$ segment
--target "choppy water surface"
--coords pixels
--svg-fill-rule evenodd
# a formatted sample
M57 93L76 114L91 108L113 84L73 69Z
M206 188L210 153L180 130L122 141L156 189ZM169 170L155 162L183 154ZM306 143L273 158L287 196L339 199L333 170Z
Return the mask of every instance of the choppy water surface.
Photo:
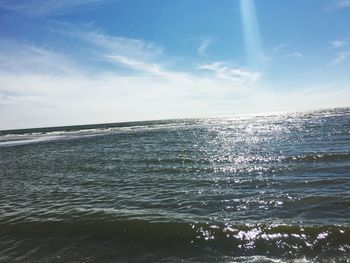
M40 262L177 262L182 260L192 262L277 262L284 261L349 262L350 248L350 108L301 113L202 119L158 121L54 128L8 131L0 131L0 262Z

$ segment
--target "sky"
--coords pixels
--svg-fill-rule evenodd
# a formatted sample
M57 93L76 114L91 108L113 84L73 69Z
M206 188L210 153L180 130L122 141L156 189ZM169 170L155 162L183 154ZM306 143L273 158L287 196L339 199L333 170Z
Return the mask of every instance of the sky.
M9 129L161 119L221 116L244 113L254 113L307 110L350 106L350 0L294 0L287 1L265 0L92 0L0 0L0 130Z

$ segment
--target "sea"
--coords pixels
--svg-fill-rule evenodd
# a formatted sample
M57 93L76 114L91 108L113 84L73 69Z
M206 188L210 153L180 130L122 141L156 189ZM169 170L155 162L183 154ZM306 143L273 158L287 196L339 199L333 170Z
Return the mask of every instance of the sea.
M184 119L136 122L0 131L0 262L350 262L350 107L315 111L241 115L214 118Z

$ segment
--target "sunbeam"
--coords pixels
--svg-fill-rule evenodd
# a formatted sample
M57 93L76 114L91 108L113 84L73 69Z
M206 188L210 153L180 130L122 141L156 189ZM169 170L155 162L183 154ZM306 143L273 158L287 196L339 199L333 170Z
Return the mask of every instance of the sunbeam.
M246 52L247 63L252 67L260 67L260 58L262 55L262 48L260 34L256 16L254 0L240 0L241 16L243 29L244 37Z

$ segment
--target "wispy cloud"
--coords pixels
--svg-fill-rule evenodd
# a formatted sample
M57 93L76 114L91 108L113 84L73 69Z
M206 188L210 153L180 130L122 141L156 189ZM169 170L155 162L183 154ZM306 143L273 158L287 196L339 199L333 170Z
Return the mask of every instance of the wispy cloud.
M201 55L206 55L206 51L212 42L212 40L208 38L206 38L202 40L197 50L197 52Z
M102 33L96 32L74 32L74 31L70 33L75 37L78 37L83 40L92 44L96 47L102 48L111 53L128 57L147 59L154 58L154 56L160 55L163 49L150 42L138 39L110 36Z
M283 50L289 47L289 44L285 43L281 43L283 44L278 45L273 48L273 52L276 53L278 53Z
M35 46L24 43L8 40L0 40L0 71L13 72L40 72L44 71L48 74L66 74L67 72L71 73L76 70L83 70L79 66L70 59L62 54Z
M279 45L272 48L271 54L270 56L271 60L279 60L284 59L297 58L299 59L304 57L303 53L300 51L296 50L296 48L292 45L288 43L283 43Z
M209 70L215 73L215 77L216 76L221 79L228 80L229 80L236 84L240 85L247 84L251 83L255 81L260 77L260 73L256 72L251 72L243 70L238 68L234 68L227 66L222 62L216 62L208 64L203 64L197 67L200 69Z
M324 9L326 12L330 12L339 11L343 9L349 8L350 6L350 0L332 0L334 1L326 2Z
M333 40L335 41L331 41L330 43L333 48L340 48L346 46L347 42L348 41L342 40Z
M86 69L94 65L82 65L76 61L74 57L68 57L64 54L39 47L16 42L0 42L0 82L5 84L0 86L0 109L3 117L0 128L17 128L21 127L103 122L124 121L136 119L146 119L163 118L210 115L214 104L225 100L229 97L237 99L245 95L235 88L245 86L253 76L243 70L230 68L216 68L217 74L212 75L208 74L203 75L195 66L192 71L178 71L169 69L164 63L157 61L161 48L155 45L142 40L114 37L93 32L82 32L77 37L90 42L99 51L89 54L112 64L108 69L95 71ZM225 111L217 109L217 114ZM157 108L163 108L160 114ZM131 71L120 70L121 67ZM114 67L113 63L120 67Z
M161 63L144 61L139 59L113 55L104 58L131 69L136 70L141 74L125 74L119 71L110 71L88 73L67 56L37 47L27 46L26 54L14 53L7 59L3 53L0 69L0 103L1 118L0 129L60 125L152 119L183 117L195 117L228 114L235 112L251 112L281 110L310 109L314 104L318 107L331 106L330 100L334 102L334 106L346 105L350 90L319 89L315 92L298 91L291 89L278 92L267 89L258 89L252 86L261 74L251 72L238 68L233 68L222 62L203 64L198 68L212 71L214 75L193 71L193 73L170 70ZM56 62L62 74L51 74ZM5 64L6 60L14 60L10 71ZM12 41L11 45L16 46Z
M340 52L336 54L335 58L328 64L330 65L336 65L350 58L350 51L343 51L345 52Z
M350 0L337 0L336 2L336 6L339 8L346 8L350 7Z
M63 13L69 11L69 9L84 5L100 3L107 1L105 0L59 0L61 1L53 0L34 0L30 1L24 0L15 0L17 1L9 0L0 0L0 8L25 14L30 15L43 15L58 14Z
M298 51L294 52L293 51L292 56L299 58L302 58L303 56L304 55L300 52L296 52Z
M186 70L172 68L168 62L171 58L162 48L153 43L143 39L135 39L108 35L98 30L90 31L69 28L60 32L76 39L83 55L94 57L88 64L72 53L49 49L37 45L12 41L0 41L0 103L1 120L0 129L39 126L64 125L97 122L106 122L198 116L206 116L232 113L286 109L286 105L293 105L291 101L299 103L298 97L301 93L292 91L279 94L266 88L260 89L261 72L252 72L240 66L233 66L226 62L198 62L188 63ZM346 90L339 95L327 90L321 95L305 95L303 103L298 109L312 105L327 105L329 94L334 95L334 102L338 98L346 98ZM94 63L102 62L108 65L96 71ZM84 41L83 45L78 41Z
M123 56L113 55L108 55L105 57L107 61L115 63L119 65L138 72L141 74L133 74L134 77L138 76L152 78L154 82L160 81L173 82L178 82L179 85L185 83L191 86L196 86L195 83L199 81L194 73L190 74L184 72L171 70L167 69L161 64L154 62L148 62L127 57Z
M153 64L140 61L124 56L116 55L108 55L104 57L109 61L116 63L118 63L124 66L135 70L154 74L161 75L162 71L161 67L159 64L153 63Z

